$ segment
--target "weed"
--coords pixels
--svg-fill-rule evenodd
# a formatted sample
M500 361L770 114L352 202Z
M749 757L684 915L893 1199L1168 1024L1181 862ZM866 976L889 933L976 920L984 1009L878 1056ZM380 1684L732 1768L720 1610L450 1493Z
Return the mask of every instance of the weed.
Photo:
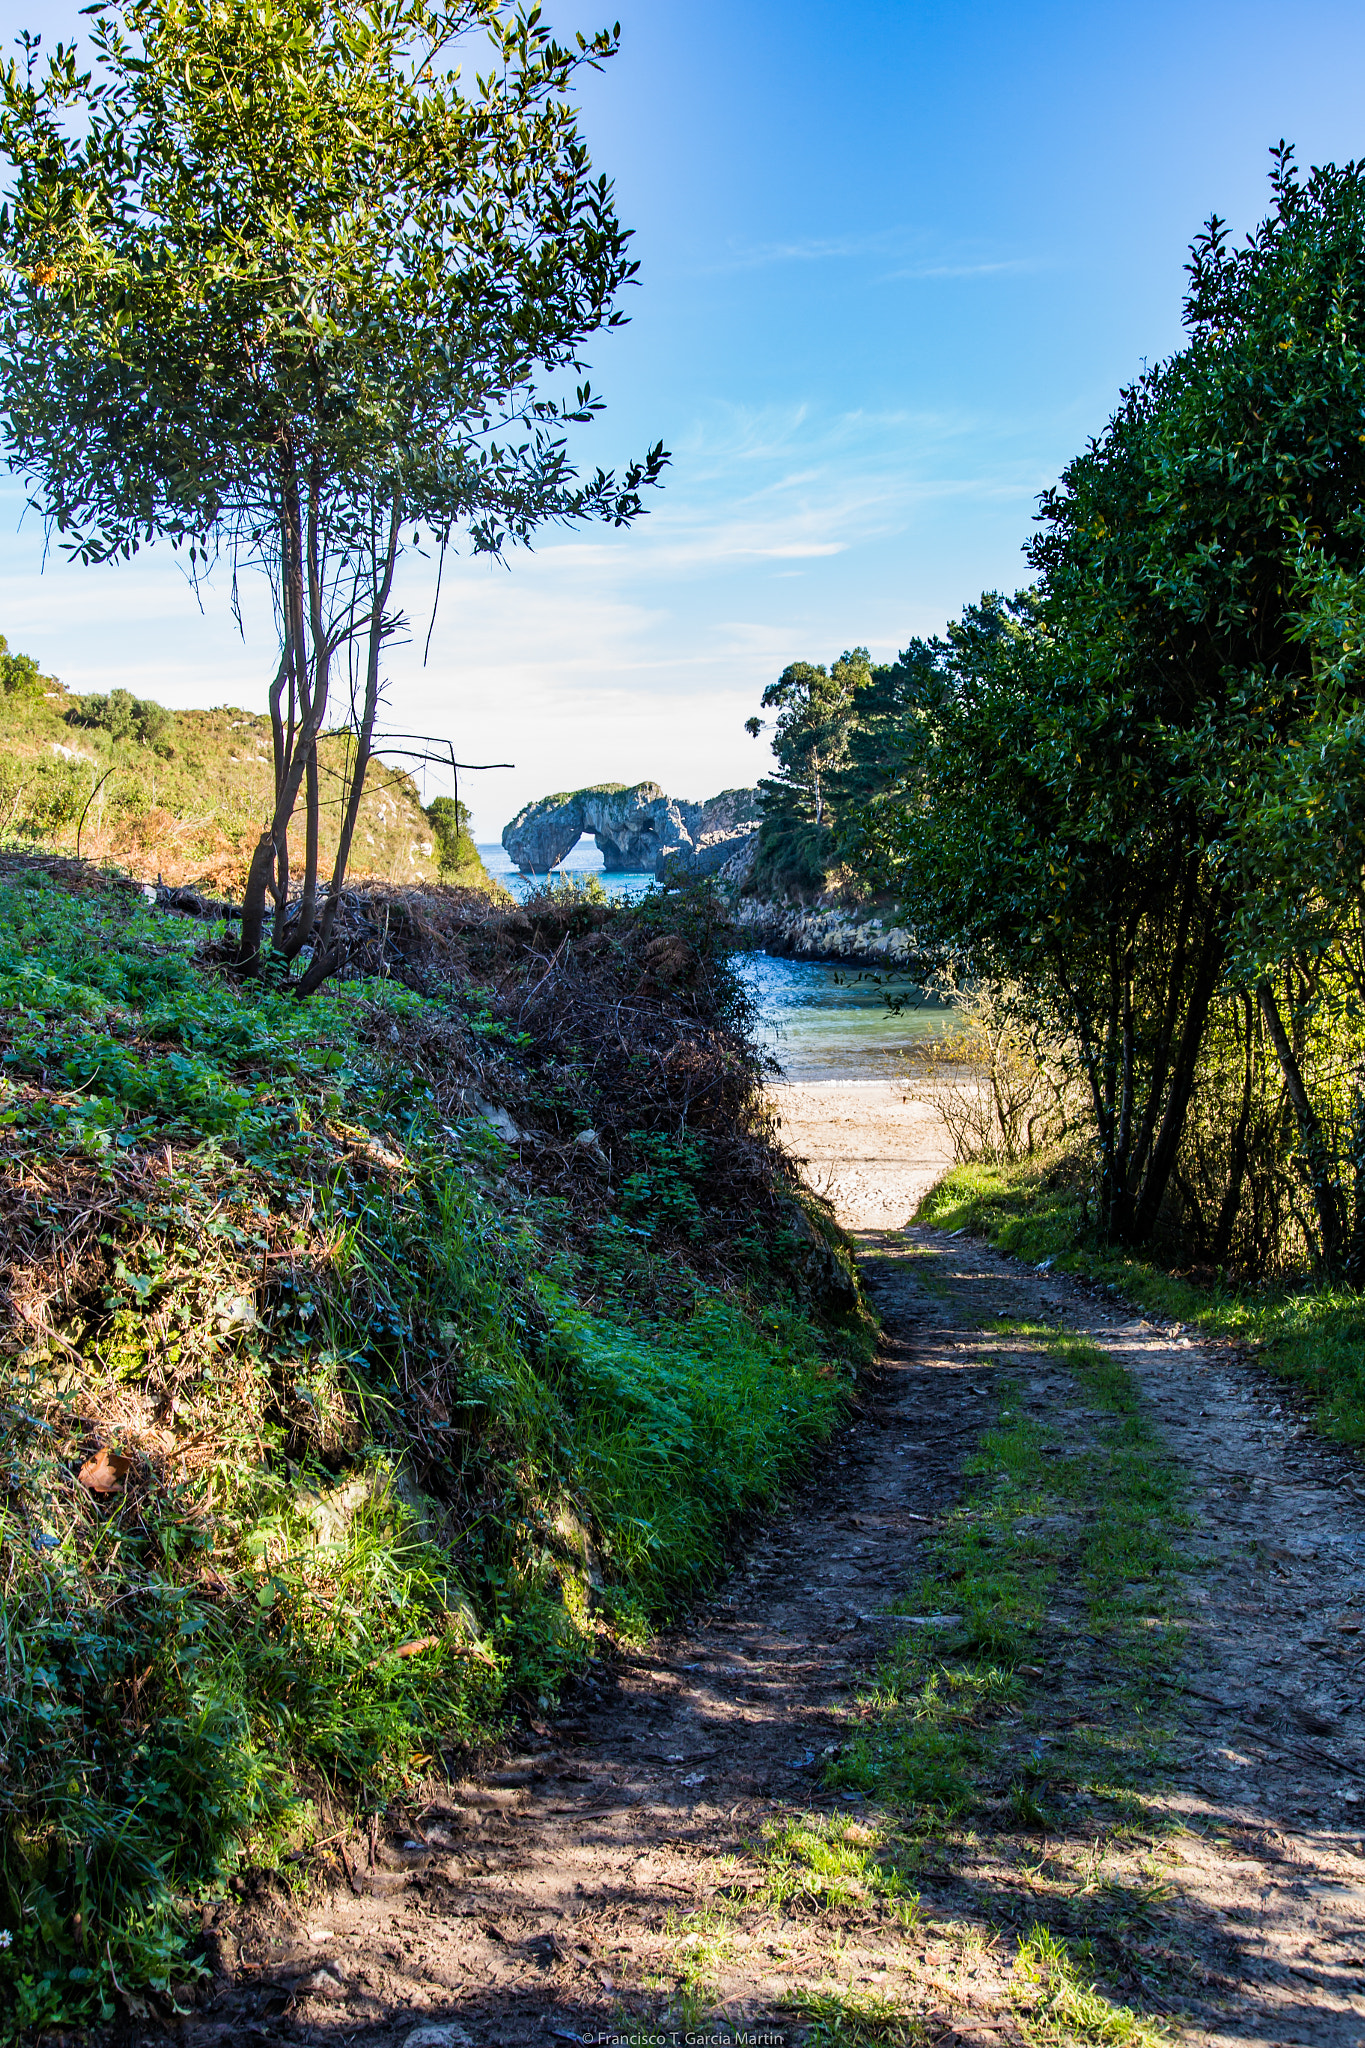
M464 1101L457 1077L529 1060L527 1032L463 986L430 997L386 981L335 983L304 1010L284 990L223 979L194 950L201 931L155 914L126 887L60 888L43 869L0 869L0 1212L5 1220L0 1368L0 1643L8 1677L0 1717L0 2008L34 2028L129 2016L152 1990L167 2010L187 1976L185 1902L218 1891L244 1863L271 1866L309 1831L304 1787L372 1811L473 1742L497 1734L518 1702L552 1703L614 1619L637 1639L719 1567L731 1518L772 1495L839 1417L852 1375L844 1340L813 1319L769 1229L764 1301L710 1269L676 1216L648 1247L649 1268L621 1285L601 1242L633 1228L589 1181L588 1230L567 1204L512 1179L507 1145ZM711 1018L705 1030L741 1114L750 1055ZM645 1130L636 1156L683 1175L704 1153L674 1125L664 1153ZM540 1063L589 1103L594 1074L559 1048ZM691 1192L709 1235L720 1235L701 1180ZM762 1149L746 1135L739 1145L761 1181ZM704 1155L714 1161L725 1131L718 1112Z
M1035 1786L1024 1780L1018 1780L1008 1790L1008 1804L1019 1827L1044 1833L1055 1831L1055 1818L1037 1798Z
M1069 2048L1076 2043L1094 2044L1094 2048L1154 2048L1168 2038L1166 2029L1139 2018L1128 2008L1110 2003L1089 1979L1094 1961L1087 1944L1068 1945L1043 1925L1035 1925L1020 1945L1015 1962L1015 1976L1022 1994L1016 1993L1016 2009L1028 2038L1040 2048Z
M902 1926L909 1929L918 1918L918 1894L911 1886L904 1847L884 1833L845 1816L808 1815L765 1825L763 1832L764 1898L774 1912L805 1908L827 1911L852 1905L883 1902Z
M1128 1374L1108 1354L1080 1339L1021 1324L1006 1324L997 1333L1013 1347L1045 1349L1076 1376L1093 1415L1088 1442L1064 1446L1047 1416L1030 1412L1021 1383L1001 1382L998 1416L963 1466L970 1490L923 1547L924 1573L896 1609L933 1620L906 1630L879 1670L877 1687L861 1704L862 1729L845 1748L832 1780L915 1813L919 1825L934 1830L962 1820L986 1794L1003 1797L1017 1825L1042 1832L1056 1825L1045 1788L1070 1784L1090 1792L1142 1780L1162 1759L1162 1738L1154 1720L1161 1679L1177 1661L1184 1640L1174 1605L1180 1558L1173 1535L1183 1518L1179 1474L1145 1419ZM1071 1607L1101 1651L1086 1685L1091 1712L1058 1743L1045 1734L1037 1674L1077 1651Z
M689 2031L699 2025L717 1997L717 1971L734 1950L734 1908L721 1905L683 1916L672 1911L666 1914L664 1932L674 1945L675 2000L684 2029Z
M921 2048L934 2037L924 2020L907 2013L897 2001L875 1993L861 1993L844 1987L826 1986L788 2001L789 2008L810 2024L805 2038L809 2048Z

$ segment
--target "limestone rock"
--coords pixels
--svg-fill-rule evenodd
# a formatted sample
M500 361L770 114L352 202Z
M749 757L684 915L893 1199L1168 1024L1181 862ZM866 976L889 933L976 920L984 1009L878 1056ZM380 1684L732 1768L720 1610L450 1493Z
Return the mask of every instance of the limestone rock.
M751 943L777 956L897 969L923 981L941 962L938 950L927 948L912 928L899 925L870 906L851 908L823 903L812 907L741 897L732 906L733 921Z
M755 831L758 819L757 792L751 789L726 790L702 804L671 798L653 781L632 785L599 785L547 797L523 808L505 828L501 840L514 864L525 874L547 875L560 864L585 833L592 832L608 873L653 873L658 876L715 873Z

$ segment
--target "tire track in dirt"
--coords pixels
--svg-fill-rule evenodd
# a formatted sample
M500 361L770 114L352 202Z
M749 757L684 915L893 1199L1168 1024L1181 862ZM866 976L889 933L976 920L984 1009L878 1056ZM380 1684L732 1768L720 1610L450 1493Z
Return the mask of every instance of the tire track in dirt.
M800 2040L831 1998L882 2016L864 2039L896 2040L892 2013L918 2022L902 2039L995 2043L1022 2038L1012 1957L1044 1888L1072 1897L1090 1847L1080 1809L1044 1844L986 1814L977 1828L925 1844L917 1874L921 1917L909 1928L879 1901L851 1899L835 1910L773 1910L761 1832L804 1815L878 1815L821 1783L823 1763L857 1725L858 1697L899 1623L885 1612L912 1573L920 1541L959 1494L961 1463L994 1413L993 1389L1002 1370L1052 1409L1081 1401L1056 1366L990 1329L1002 1316L1065 1323L1119 1356L1188 1474L1192 1491L1189 1688L1171 1699L1176 1734L1164 1790L1146 1801L1180 1832L1152 1830L1115 1846L1103 1882L1130 1887L1144 1871L1154 1903L1132 1934L1132 1977L1111 1995L1169 2023L1181 2041L1346 2048L1365 2039L1365 1715L1351 1620L1365 1604L1365 1503L1352 1488L1360 1467L1314 1440L1252 1372L963 1241L917 1231L864 1238L864 1272L888 1339L859 1416L833 1443L786 1513L763 1526L728 1583L686 1631L624 1662L551 1727L477 1782L438 1788L372 1843L345 1844L351 1881L303 1907L273 1895L205 1917L217 1976L208 2008L185 2025L190 2043L358 2041L431 2048L657 2034L713 2014L772 2043Z

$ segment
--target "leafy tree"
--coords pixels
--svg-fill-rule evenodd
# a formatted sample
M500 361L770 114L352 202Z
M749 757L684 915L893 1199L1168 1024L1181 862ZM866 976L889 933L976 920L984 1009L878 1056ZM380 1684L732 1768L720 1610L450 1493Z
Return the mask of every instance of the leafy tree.
M566 435L600 408L586 380L565 401L543 388L547 373L583 374L587 338L622 321L617 297L636 270L605 179L596 179L568 96L579 68L600 66L616 49L615 30L561 47L538 17L490 0L113 0L92 10L96 69L81 71L73 48L59 45L44 69L33 37L0 82L0 143L12 166L10 202L0 219L7 290L0 326L1 440L41 512L79 558L100 561L168 536L198 573L220 558L258 569L270 577L282 649L271 693L275 803L250 866L244 902L241 961L259 963L272 898L271 943L286 960L313 944L304 991L338 964L332 932L374 736L385 646L405 624L394 591L404 547L464 545L496 556L547 521L634 520L666 459L660 446L622 475L577 476ZM319 909L317 738L338 700L355 733L335 866ZM289 829L302 792L307 814L302 896L291 913ZM456 60L462 51L488 63L466 90Z
M859 647L840 656L828 669L804 661L793 663L762 693L762 709L776 710L771 745L778 764L777 775L760 783L763 820L760 836L759 865L777 879L818 886L833 856L834 840L831 798L833 779L845 760L857 699L872 679L868 649ZM756 716L746 721L746 729L754 738L767 727Z
M1066 620L1033 593L1008 600L988 595L918 658L903 687L914 692L902 740L906 794L865 810L861 865L895 877L920 933L965 953L975 972L1018 984L1023 1011L1073 1047L1089 1088L1096 1130L1098 1222L1106 1237L1123 1240L1150 1234L1172 1171L1208 1013L1225 955L1221 910L1193 804L1181 796L1160 726L1143 723L1125 677L1065 636Z
M53 679L41 674L36 659L26 654L13 654L9 651L7 639L0 634L0 691L4 696L18 698L40 698L50 689L57 691L60 687Z
M893 663L873 667L869 682L859 691L847 730L843 762L829 777L840 851L849 856L871 849L865 822L870 811L912 802L915 772L915 726L922 713L921 701L924 685L931 678L939 655L935 643L915 638ZM875 889L889 887L893 879L888 873L868 871L865 877Z
M1226 954L1233 982L1253 988L1284 1072L1315 1204L1322 1264L1338 1270L1347 1252L1347 1201L1321 1125L1296 1066L1292 1029L1279 1011L1294 979L1280 969L1322 953L1359 902L1362 874L1360 783L1365 685L1359 626L1365 622L1365 166L1321 167L1301 182L1286 145L1273 152L1273 211L1241 248L1232 252L1215 218L1191 251L1187 348L1128 392L1113 423L1044 500L1044 531L1033 550L1053 615L1106 678L1116 720L1110 739L1114 776L1131 779L1151 816L1164 815L1185 849L1190 934L1209 961ZM1298 985L1316 989L1320 978L1306 971Z
M866 875L897 873L916 921L1024 988L1031 1004L1073 1046L1089 1082L1096 1128L1098 1224L1115 1241L1151 1237L1171 1182L1208 1029L1222 991L1252 994L1283 1072L1324 1267L1365 1280L1365 1076L1357 1073L1354 1111L1311 1099L1295 1045L1332 988L1365 1002L1365 966L1354 962L1365 862L1360 791L1365 739L1365 167L1323 167L1301 182L1283 144L1274 154L1272 214L1235 253L1215 219L1191 251L1187 346L1123 393L1114 419L1045 496L1031 557L1039 587L1011 603L988 597L904 670L894 686L900 749L870 731L848 750L862 781L860 862ZM1245 1165L1235 1142L1227 1198L1236 1202ZM1221 1215L1214 1238L1228 1242L1232 1218ZM1251 1023L1239 1024L1251 1075Z
M170 752L175 719L167 709L151 700L140 700L126 690L116 689L106 694L95 694L78 698L65 715L69 723L107 732L112 740L129 740L164 755Z
M442 877L452 876L470 865L477 855L470 832L470 816L466 804L454 798L442 796L435 799L425 809L425 815L432 828L438 859L438 868Z

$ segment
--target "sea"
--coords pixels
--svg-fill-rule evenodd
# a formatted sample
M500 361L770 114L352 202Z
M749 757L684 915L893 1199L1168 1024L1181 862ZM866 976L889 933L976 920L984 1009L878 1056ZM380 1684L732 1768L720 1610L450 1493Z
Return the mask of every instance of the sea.
M952 1008L925 996L923 991L898 974L784 958L756 950L742 953L738 966L756 1001L756 1036L789 1081L807 1084L836 1081L870 1084L901 1079L918 1044L943 1033L955 1022ZM606 875L602 856L589 839L582 839L557 871L570 879L598 875L609 895L624 901L637 901L656 885L645 875ZM516 897L523 901L533 885L512 864L501 844L478 846L487 870Z

